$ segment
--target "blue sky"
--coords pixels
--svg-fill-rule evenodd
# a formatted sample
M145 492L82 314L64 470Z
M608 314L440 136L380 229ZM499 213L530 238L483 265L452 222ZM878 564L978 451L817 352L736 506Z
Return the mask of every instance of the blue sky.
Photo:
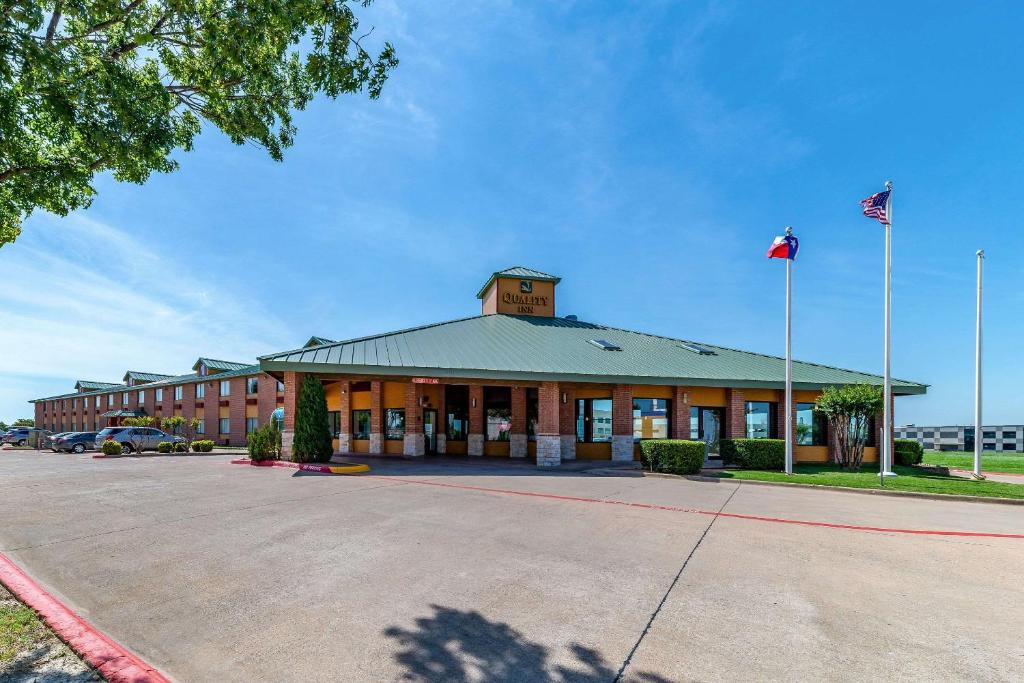
M206 130L178 172L135 187L102 178L93 208L69 217L33 216L18 242L0 251L4 274L0 302L9 322L0 329L0 419L31 414L26 399L68 391L76 379L119 381L126 369L185 372L199 355L243 361L301 343L311 334L342 338L478 313L475 291L492 271L519 263L560 275L559 314L773 354L783 353L783 266L763 254L785 224L793 225L802 245L795 273L794 355L798 358L878 373L882 368L883 229L860 215L857 201L894 180L894 374L933 385L928 396L897 400L897 423L965 423L973 418L974 251L986 248L986 423L1024 423L1018 343L1024 336L1021 237L1024 94L1019 40L1024 14L1016 3L670 3L378 2L362 16L376 38L392 40L402 61L377 102L358 97L318 101L297 116L299 138L280 165L255 148L234 146L215 130Z

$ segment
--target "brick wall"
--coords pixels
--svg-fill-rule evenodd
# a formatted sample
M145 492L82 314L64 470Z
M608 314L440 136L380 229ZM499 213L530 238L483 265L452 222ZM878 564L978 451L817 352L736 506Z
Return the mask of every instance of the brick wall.
M485 434L485 429L484 407L483 396L483 385L469 385L469 434Z
M215 390L216 384L211 387L208 382L206 389L207 394L203 401L204 403L202 414L204 433L203 438L213 440L220 444L221 440L219 434L219 398Z
M277 406L276 402L277 396L276 390L277 380L265 373L261 373L258 377L257 397L258 399L258 421L261 426L267 423Z
M676 386L673 390L671 425L671 435L673 439L691 439L691 433L690 412L691 408L688 387Z
M558 421L558 427L555 433L563 435L576 435L576 417L575 413L576 407L575 392L571 385L562 384L557 386L559 390L557 398L558 404L556 408L559 416ZM564 403L562 401L562 394L565 394L566 399ZM540 410L541 415L544 410Z
M246 444L245 420L246 414L246 377L235 377L230 379L229 411L230 423L230 445L240 446Z
M411 382L405 385L405 426L406 434L419 434L423 432L423 410L421 402L423 391L422 385Z
M632 437L633 431L632 406L632 385L620 385L613 386L612 397L612 434L620 436L628 436Z
M561 416L561 394L558 382L542 382L538 390L538 418L537 431L538 435L549 435L554 436L559 434L562 421Z
M526 434L527 427L526 400L527 390L522 387L511 387L511 434Z

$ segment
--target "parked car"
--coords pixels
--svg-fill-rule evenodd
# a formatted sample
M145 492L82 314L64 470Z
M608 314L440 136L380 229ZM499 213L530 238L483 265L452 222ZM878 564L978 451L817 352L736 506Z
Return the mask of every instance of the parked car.
M124 453L149 450L156 451L159 443L163 441L176 442L184 442L183 437L169 434L159 429L146 427L107 427L96 434L94 444L95 449L101 449L104 441L116 441L120 443Z
M55 448L56 440L59 438L74 433L72 432L60 432L58 433L50 434L41 439L40 448L49 448L56 453L56 446Z
M52 449L56 452L67 452L82 453L95 447L97 432L71 432L63 435L53 440L53 444Z
M22 446L28 445L31 439L33 434L39 434L40 440L51 433L47 430L30 427L16 427L11 429L0 439L0 443Z

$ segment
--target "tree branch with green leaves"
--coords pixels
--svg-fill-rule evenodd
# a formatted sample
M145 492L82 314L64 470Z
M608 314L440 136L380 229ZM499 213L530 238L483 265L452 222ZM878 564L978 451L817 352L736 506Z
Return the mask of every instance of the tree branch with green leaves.
M279 162L297 134L292 115L320 94L330 97L364 92L372 99L378 98L389 74L398 64L393 46L385 41L375 55L363 45L373 30L361 33L356 9L368 7L370 0L264 0L258 3L224 0L50 0L1 0L0 5L0 246L15 241L26 218L39 208L60 215L89 206L95 194L95 174L109 170L118 181L144 183L152 173L177 170L176 150L190 151L204 123L215 125L237 144L256 144Z

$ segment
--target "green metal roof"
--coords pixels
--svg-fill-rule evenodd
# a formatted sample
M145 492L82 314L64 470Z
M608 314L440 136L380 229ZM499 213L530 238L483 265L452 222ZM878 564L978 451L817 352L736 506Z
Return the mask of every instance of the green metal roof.
M117 383L100 382L84 380L78 380L75 385L76 390L79 389L84 389L87 391L101 389L110 389L122 386L124 385Z
M316 346L333 343L336 341L327 338L314 335L310 337L308 341L303 345L303 348L308 348L314 346Z
M206 358L200 357L191 368L197 371L200 365L205 365L208 369L219 370L236 370L246 367L251 364L245 363L233 362Z
M130 387L120 384L111 385L110 387L86 392L76 392L34 399L28 401L32 403L71 398L87 397L110 394L112 390L116 392L146 390L196 382L219 380L240 376L258 375L261 371L259 364L249 364L234 370L219 372L214 375L204 377L194 373L175 376L161 375L164 379Z
M265 371L305 371L387 375L417 375L489 379L549 380L620 383L782 388L784 384L785 363L782 358L627 330L571 319L493 314L474 317L263 356L259 366ZM881 376L794 360L794 388L815 390L830 384L881 383ZM894 394L925 394L927 385L894 379ZM622 350L605 350L593 342L604 340Z
M520 266L515 266L501 271L494 272L480 290L477 295L478 300L482 298L490 286L497 278L502 277L531 280L548 281L558 284L561 280L561 278L529 268Z
M171 375L150 373L128 370L122 381L127 382L129 378L135 381L147 382L153 382L162 380L172 376Z
M127 410L117 409L109 411L100 414L100 417L141 417L146 415L145 410Z

